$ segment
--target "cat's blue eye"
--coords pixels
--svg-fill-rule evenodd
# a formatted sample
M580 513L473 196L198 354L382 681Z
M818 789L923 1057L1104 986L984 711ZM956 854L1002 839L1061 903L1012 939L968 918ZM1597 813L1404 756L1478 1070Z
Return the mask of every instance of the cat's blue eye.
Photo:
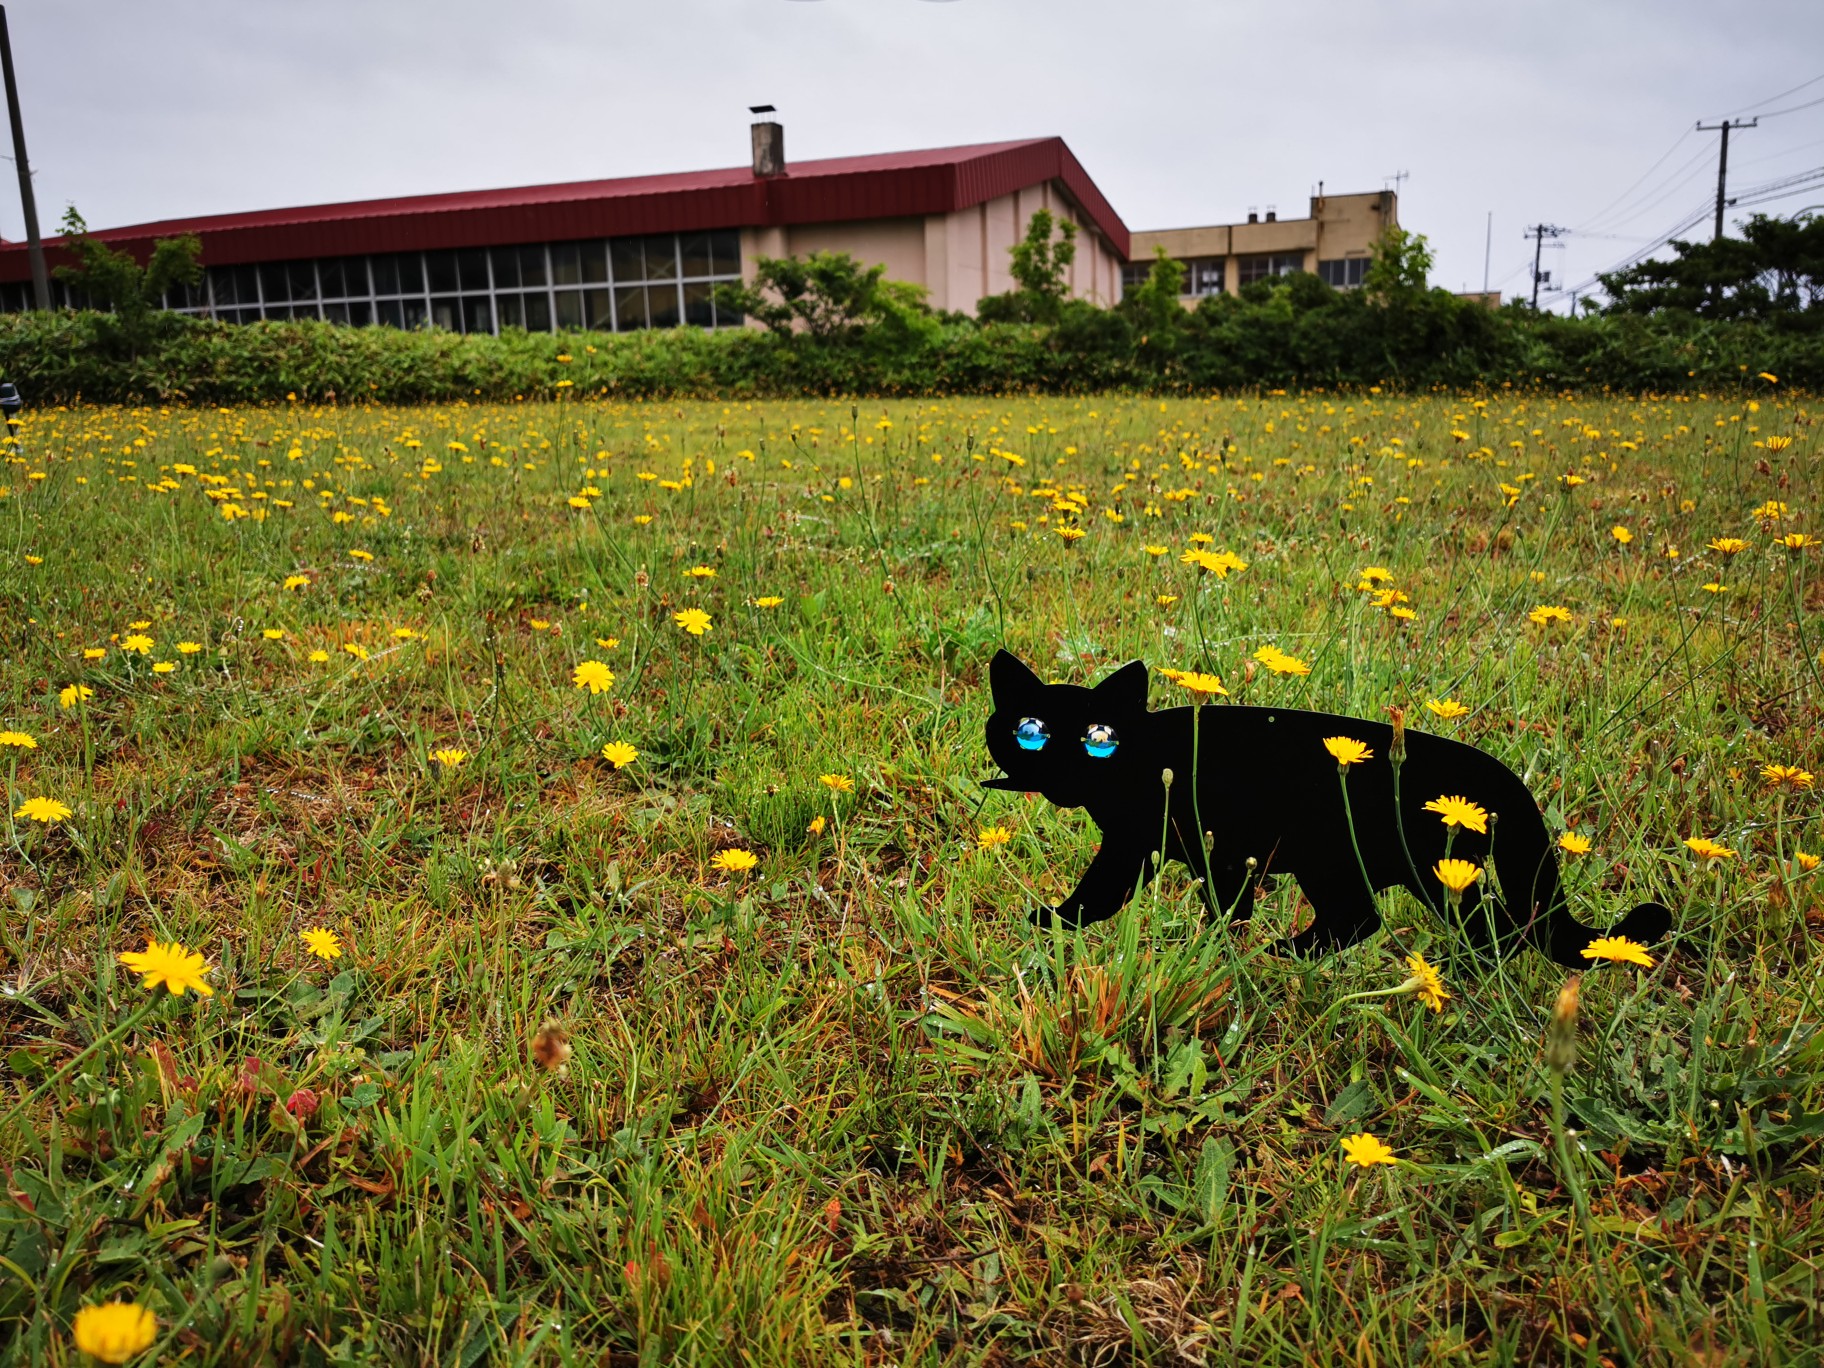
M1107 724L1092 724L1086 729L1083 739L1084 749L1093 758L1106 758L1114 754L1118 744L1118 740L1115 730Z
M1015 736L1020 748L1029 751L1037 751L1042 749L1049 739L1049 730L1042 720L1031 717L1020 719L1015 730Z

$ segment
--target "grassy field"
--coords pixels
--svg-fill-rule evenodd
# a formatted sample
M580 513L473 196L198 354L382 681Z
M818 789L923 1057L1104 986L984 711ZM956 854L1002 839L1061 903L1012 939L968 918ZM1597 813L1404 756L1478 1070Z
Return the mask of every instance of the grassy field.
M1820 425L1807 404L1764 381L1760 399L1340 394L923 402L55 410L30 414L0 476L1 744L10 790L0 874L5 1196L0 1201L0 1359L77 1364L73 1322L85 1305L136 1300L158 1321L149 1361L208 1363L1762 1363L1814 1361L1823 1332L1820 793L1821 745ZM1648 896L1674 909L1677 945L1584 974L1575 1022L1564 971L1533 954L1490 964L1404 893L1384 899L1388 926L1443 973L1443 1011L1410 993L1393 936L1314 962L1273 952L1307 912L1285 880L1236 928L1209 924L1178 865L1114 920L1080 933L1034 928L1027 912L1068 892L1098 839L1084 815L986 789L987 659L1003 643L1051 679L1088 683L1136 655L1152 665L1154 707L1190 701L1160 668L1218 673L1236 701L1350 713L1474 741L1523 774L1564 845L1572 906L1599 927ZM150 991L119 957L155 939L204 956L207 993ZM1365 1131L1398 1162L1358 1167L1339 1142Z

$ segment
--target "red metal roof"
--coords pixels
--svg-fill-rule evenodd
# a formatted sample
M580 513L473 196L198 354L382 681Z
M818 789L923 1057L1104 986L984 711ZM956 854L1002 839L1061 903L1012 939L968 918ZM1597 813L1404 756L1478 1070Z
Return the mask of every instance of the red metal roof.
M747 167L493 190L451 193L168 220L97 231L92 236L145 259L155 239L193 232L202 238L204 264L217 265L405 250L436 249L683 231L833 222L951 212L1047 181L1058 181L1116 253L1125 259L1130 251L1129 230L1060 138L1048 138L792 163L784 176L758 180ZM0 282L30 278L25 243L0 242ZM66 257L53 237L46 242L53 264Z

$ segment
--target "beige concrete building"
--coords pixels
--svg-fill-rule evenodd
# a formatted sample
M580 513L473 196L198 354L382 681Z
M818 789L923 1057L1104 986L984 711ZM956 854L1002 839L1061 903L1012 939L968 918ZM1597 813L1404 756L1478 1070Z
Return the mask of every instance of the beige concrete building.
M1315 273L1337 289L1361 285L1374 244L1386 227L1397 224L1397 194L1389 190L1361 194L1325 195L1311 197L1309 217L1283 220L1269 207L1264 217L1251 212L1246 223L1133 232L1130 262L1123 269L1123 288L1130 289L1146 278L1158 247L1186 266L1183 300L1190 307L1207 295L1234 293L1252 281L1299 271Z

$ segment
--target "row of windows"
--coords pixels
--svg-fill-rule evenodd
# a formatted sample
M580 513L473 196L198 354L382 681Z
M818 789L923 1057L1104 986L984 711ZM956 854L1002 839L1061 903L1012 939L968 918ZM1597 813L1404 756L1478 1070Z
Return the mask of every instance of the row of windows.
M1320 278L1334 288L1354 288L1363 284L1370 261L1366 256L1330 260L1319 260L1318 265Z
M1243 255L1238 258L1238 280L1240 285L1244 286L1256 281L1293 273L1304 269L1304 254L1300 252Z
M540 331L579 329L627 331L688 325L707 327L740 325L742 316L714 305L714 285L740 280L739 233L727 231L574 242L359 256L207 268L200 283L168 292L165 307L233 322L307 317L360 326L377 323L404 329L428 325L461 332L497 332L505 326ZM29 306L29 285L0 285L0 309L16 311ZM77 293L54 281L54 303L67 308L81 304Z
M1178 260L1184 271L1181 298L1197 298L1224 293L1226 284L1225 259L1221 257L1202 257ZM1303 252L1242 255L1238 257L1238 284L1243 285L1305 269ZM1352 260L1318 263L1324 279L1338 285L1360 285L1362 262ZM1148 278L1152 265L1151 261L1138 261L1123 266L1123 290L1129 293ZM1349 278L1332 280L1331 266L1347 267Z

